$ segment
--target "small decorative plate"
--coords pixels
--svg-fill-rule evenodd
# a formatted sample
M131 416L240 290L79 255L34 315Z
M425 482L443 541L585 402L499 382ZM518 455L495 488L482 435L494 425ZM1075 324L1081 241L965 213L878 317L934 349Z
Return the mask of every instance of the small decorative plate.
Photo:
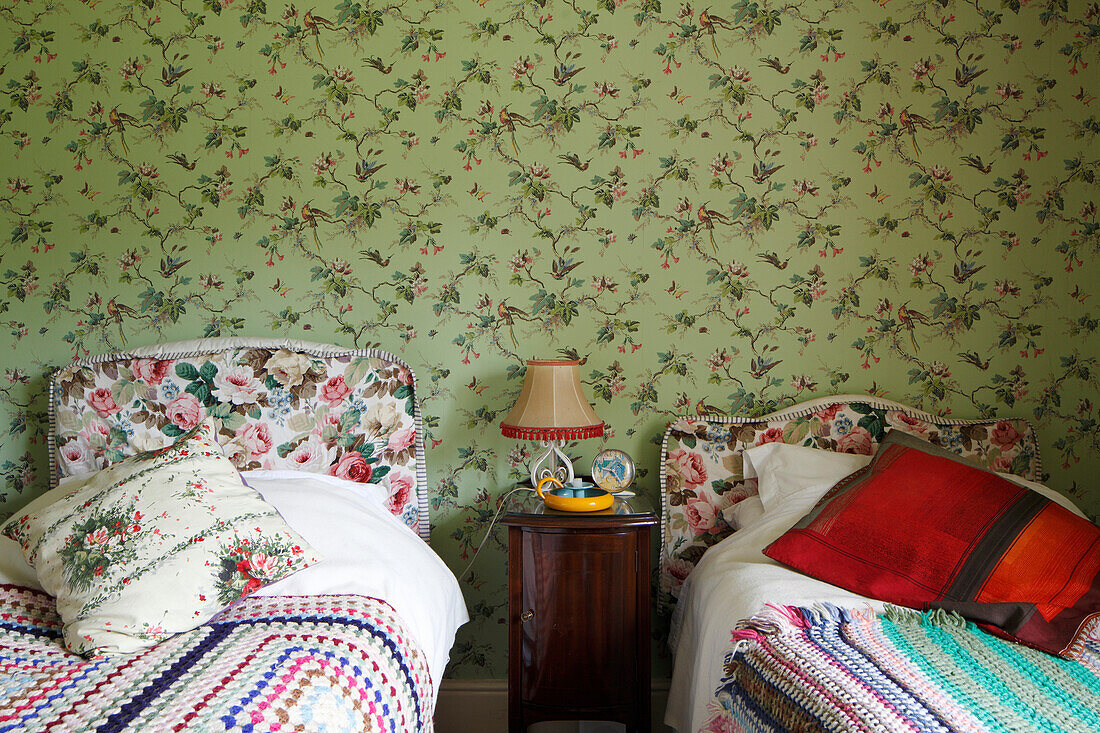
M592 463L591 474L592 480L600 487L611 492L618 492L627 489L631 484L635 476L635 465L630 456L622 450L614 449L606 449L597 454Z

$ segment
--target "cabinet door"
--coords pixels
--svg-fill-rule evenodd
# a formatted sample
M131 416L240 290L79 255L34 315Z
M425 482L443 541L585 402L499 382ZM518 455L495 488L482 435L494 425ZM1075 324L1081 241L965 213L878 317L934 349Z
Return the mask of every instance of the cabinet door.
M634 532L545 532L523 531L522 562L522 613L531 610L532 616L521 623L521 689L523 698L531 703L594 706L620 704L631 700L638 663L636 643L637 541Z

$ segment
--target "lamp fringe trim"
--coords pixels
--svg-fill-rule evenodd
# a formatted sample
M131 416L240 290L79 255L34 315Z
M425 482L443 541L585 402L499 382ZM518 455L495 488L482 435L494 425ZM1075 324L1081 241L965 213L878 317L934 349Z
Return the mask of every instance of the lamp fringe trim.
M500 425L503 436L522 440L543 441L561 440L566 441L579 440L603 436L605 423L592 426L552 428L526 427L503 424Z

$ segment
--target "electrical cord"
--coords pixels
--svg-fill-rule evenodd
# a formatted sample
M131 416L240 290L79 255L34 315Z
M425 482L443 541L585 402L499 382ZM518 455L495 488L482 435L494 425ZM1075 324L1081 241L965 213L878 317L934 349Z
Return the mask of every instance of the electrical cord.
M534 493L534 489L526 486L521 486L513 489L503 496L499 501L496 511L484 536L467 565L458 577L461 581L469 572L489 537L496 523L500 516L501 512L509 497L518 492L527 492Z
M467 565L458 577L460 581L468 574L489 537L494 527L500 516L501 512L509 497L518 492L523 492L536 493L534 488L527 486L520 486L511 490L500 499L495 513L485 534ZM635 493L631 491L621 491L616 493L616 496L626 498L635 496Z

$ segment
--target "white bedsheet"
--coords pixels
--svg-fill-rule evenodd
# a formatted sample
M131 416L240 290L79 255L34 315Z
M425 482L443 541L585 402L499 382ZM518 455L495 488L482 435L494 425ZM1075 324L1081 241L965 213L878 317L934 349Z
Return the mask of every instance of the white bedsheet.
M385 508L386 490L373 484L356 484L333 477L292 471L254 471L242 473L246 481L280 512L288 524L324 556L321 562L260 590L256 595L318 595L350 593L383 599L393 607L423 648L437 695L456 630L470 619L457 580L437 554L420 538ZM18 543L0 535L0 583L11 583L41 589L33 570L25 561Z
M797 522L817 502L813 497L800 501L794 500L779 510L767 513L755 523L739 531L708 550L683 586L674 617L669 642L674 658L674 668L664 722L681 733L695 733L706 719L706 708L720 679L724 657L731 647L731 633L738 620L752 617L769 603L806 606L823 601L846 607L871 607L877 612L882 610L883 604L798 573L764 556L762 550Z

